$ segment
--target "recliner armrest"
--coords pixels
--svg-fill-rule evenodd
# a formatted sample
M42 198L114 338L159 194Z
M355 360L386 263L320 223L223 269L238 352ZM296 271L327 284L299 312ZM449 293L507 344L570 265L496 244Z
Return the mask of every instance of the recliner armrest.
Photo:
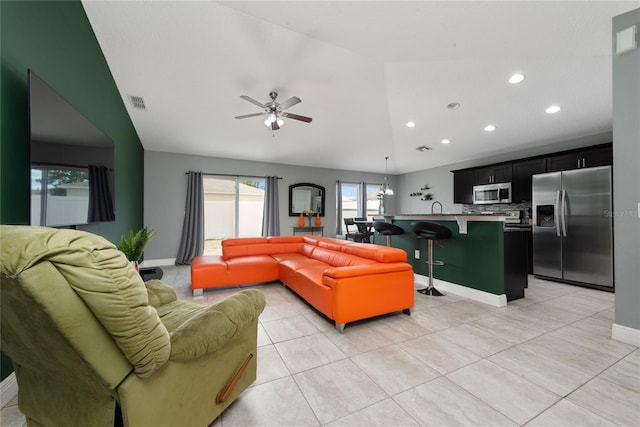
M147 290L149 299L149 303L156 308L160 306L177 300L177 296L174 289L169 285L157 279L153 279L145 282L145 286Z
M256 320L262 312L265 306L265 299L263 294L256 290L245 290L237 293L216 304L209 307L198 313L174 330L171 336L171 349L170 360L186 361L191 360L209 353L214 352L223 347L240 331L244 330Z

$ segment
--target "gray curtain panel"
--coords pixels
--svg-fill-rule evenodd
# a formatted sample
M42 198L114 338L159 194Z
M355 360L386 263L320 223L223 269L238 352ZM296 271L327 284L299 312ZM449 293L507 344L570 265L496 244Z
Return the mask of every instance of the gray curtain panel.
M342 222L340 218L342 215L342 182L338 180L336 186L336 204L338 214L336 220L336 237L343 234L342 226Z
M203 254L204 246L204 205L203 182L203 176L202 172L189 171L188 174L188 180L185 211L181 240L176 258L175 265L186 264L191 264L191 260L195 257Z
M113 202L109 186L108 177L108 172L107 167L99 165L88 165L89 177L89 195L88 222L111 221L115 221L115 215L113 206Z
M274 176L267 176L265 180L264 209L263 213L262 236L280 236L279 211L278 177Z

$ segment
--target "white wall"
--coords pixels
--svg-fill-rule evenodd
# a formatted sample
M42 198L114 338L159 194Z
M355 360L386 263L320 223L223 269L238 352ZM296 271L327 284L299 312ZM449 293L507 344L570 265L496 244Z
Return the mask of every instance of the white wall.
M321 218L324 227L324 236L335 237L336 213L336 181L382 183L384 175L360 172L296 166L281 164L246 161L150 151L144 151L144 225L158 232L145 249L145 260L162 260L175 258L180 240L185 204L187 180L185 173L191 170L209 173L262 176L279 176L284 179L279 180L280 218L281 235L292 235L292 226L297 225L298 217L288 217L288 193L289 185L304 182L313 183L325 187L325 203L326 215ZM388 196L387 212L396 213L395 196ZM395 191L396 180L394 176L389 176L389 183Z

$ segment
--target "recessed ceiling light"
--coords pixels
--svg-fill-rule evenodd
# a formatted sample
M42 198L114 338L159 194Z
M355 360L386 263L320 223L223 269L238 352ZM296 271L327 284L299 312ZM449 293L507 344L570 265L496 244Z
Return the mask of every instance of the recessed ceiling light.
M484 129L485 131L490 132L494 131L497 128L493 125L487 125Z
M411 121L407 122L406 125L407 127L412 128L416 126L415 122Z
M449 144L451 141L448 139L444 139L440 142L443 144Z
M556 105L551 105L544 111L549 114L553 114L559 112L561 109L561 107Z
M525 75L520 73L515 73L508 79L509 83L514 84L521 83L524 79L525 81Z
M458 102L452 102L447 105L448 110L449 109L458 109L460 107L460 103Z

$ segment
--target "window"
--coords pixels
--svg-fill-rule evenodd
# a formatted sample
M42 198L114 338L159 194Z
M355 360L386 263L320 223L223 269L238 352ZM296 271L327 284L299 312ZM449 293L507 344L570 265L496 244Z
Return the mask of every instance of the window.
M264 193L265 183L263 179L249 178L227 178L212 176L203 176L204 196L204 224L205 244L204 255L221 255L221 242L223 238L261 236L264 204Z
M381 184L366 184L366 215L367 219L372 219L372 216L376 216L382 214L381 207L381 196L377 196L380 192Z
M344 225L344 218L366 217L368 219L381 214L381 200L377 197L380 190L381 184L338 182L337 194L341 197L340 203L337 203L337 212L336 217L338 223L336 229L338 234L342 234Z
M31 168L31 205L30 220L32 225L53 226L59 226L73 224L86 224L88 220L89 196L89 174L87 168L52 166L39 166Z

